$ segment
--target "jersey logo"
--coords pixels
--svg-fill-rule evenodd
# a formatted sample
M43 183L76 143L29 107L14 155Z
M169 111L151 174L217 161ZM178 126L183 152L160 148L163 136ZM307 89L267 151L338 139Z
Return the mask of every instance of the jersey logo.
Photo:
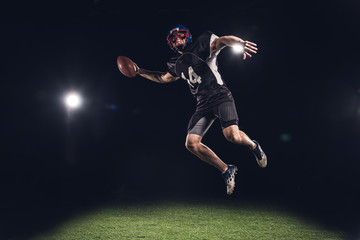
M191 65L190 67L189 65L188 70L189 79L186 78L183 72L181 72L181 77L186 80L187 80L188 84L192 87L194 88L194 85L192 85L196 83L200 84L201 82L201 76L198 76L193 69Z

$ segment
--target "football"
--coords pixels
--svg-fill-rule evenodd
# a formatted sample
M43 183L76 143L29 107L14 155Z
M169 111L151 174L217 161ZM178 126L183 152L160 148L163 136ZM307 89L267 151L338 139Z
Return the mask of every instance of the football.
M117 64L119 69L121 73L130 78L135 77L136 75L136 67L133 61L129 58L125 56L118 56L117 60Z

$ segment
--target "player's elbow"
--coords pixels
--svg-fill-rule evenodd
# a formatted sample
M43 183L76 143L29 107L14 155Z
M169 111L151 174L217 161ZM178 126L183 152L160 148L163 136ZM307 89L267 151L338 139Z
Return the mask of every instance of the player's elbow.
M159 81L161 83L168 83L176 80L177 78L169 74L164 74L160 76Z
M161 77L159 78L158 79L158 83L165 84L163 83L167 83L166 79L165 79Z

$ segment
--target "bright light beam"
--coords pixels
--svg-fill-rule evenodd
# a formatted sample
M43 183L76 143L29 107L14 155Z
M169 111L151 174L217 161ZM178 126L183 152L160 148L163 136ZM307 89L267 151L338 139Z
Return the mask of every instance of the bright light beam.
M234 52L237 53L243 53L244 49L244 47L242 45L238 44L232 46Z
M71 109L75 109L79 107L80 107L82 100L81 102L81 98L79 94L75 92L70 92L72 93L68 93L65 97L65 103L67 107Z

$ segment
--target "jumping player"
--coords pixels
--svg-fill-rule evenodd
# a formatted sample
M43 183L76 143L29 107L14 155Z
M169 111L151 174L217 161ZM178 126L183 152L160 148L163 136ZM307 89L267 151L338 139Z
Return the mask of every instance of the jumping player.
M243 48L243 59L250 57L257 52L256 44L242 39L235 36L223 36L219 37L208 31L200 35L196 41L192 42L192 36L188 28L182 25L176 25L169 30L167 37L167 41L170 47L174 51L174 55L167 63L167 72L150 71L140 68L135 64L138 75L158 83L167 83L175 81L181 78L187 81L191 92L197 100L196 110L189 122L185 146L192 153L209 164L215 167L221 172L227 187L227 194L232 194L235 186L235 175L237 172L237 167L233 165L228 165L221 160L212 150L201 142L204 135L216 119L220 120L223 133L227 140L235 144L246 146L251 150L254 155L259 166L265 168L267 164L267 159L265 154L257 141L250 139L243 131L239 130L238 123L238 117L233 97L218 71L217 61L217 57L220 51L227 46L233 46L238 45Z

